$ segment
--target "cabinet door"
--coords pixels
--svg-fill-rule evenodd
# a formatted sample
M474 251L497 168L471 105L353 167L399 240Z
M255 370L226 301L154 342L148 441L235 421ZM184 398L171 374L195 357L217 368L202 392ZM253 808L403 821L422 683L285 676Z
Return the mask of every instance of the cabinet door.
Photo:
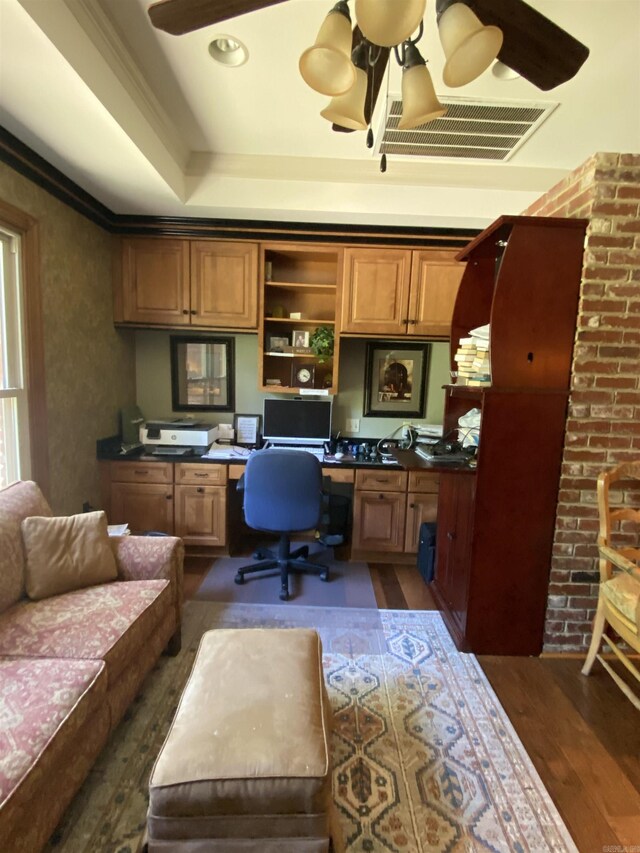
M404 547L405 513L406 496L404 492L381 492L360 491L356 489L354 499L353 532L352 547L356 549L389 552L402 552Z
M188 325L190 305L189 288L189 252L188 241L182 240L144 238L127 238L122 243L122 319L127 322L168 325Z
M465 632L472 557L471 545L473 532L473 506L475 490L475 477L470 475L451 475L441 475L439 493L435 583L454 622L461 634Z
M453 253L426 250L413 252L411 274L408 334L450 337L454 304L464 269L465 264L453 261Z
M407 505L406 528L404 551L407 553L418 553L420 527L423 522L435 522L437 517L438 494L407 493Z
M192 324L230 328L257 328L258 318L258 246L254 243L243 243L204 241L192 241L191 246L191 320Z
M188 544L199 544L211 546L225 546L227 541L226 524L226 487L196 486L175 486L176 497L175 518L176 535L180 536Z
M116 524L128 523L131 533L141 533L149 531L155 531L173 534L173 485L167 484L112 482L111 486L109 523Z
M344 285L341 325L342 331L369 334L405 334L407 329L411 258L411 250L355 248L345 250Z

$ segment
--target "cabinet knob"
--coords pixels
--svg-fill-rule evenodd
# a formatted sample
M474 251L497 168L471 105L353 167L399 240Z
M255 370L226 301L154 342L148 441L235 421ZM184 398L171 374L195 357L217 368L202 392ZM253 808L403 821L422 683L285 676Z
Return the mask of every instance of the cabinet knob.
M195 476L201 478L208 478L209 475L208 472L195 472Z
M380 500L384 500L384 494L380 493L378 495L378 499Z
M170 494L168 494L165 496L166 500L172 500L172 495Z
M414 319L410 319L407 321L409 325L415 325L417 322L418 321Z
M456 537L454 532L448 532L447 535L447 539L450 541L454 541Z
M136 475L140 475L144 476L144 475L148 474L148 470L146 469L135 469L134 472Z
M194 315L198 312L194 309L191 309L190 312L191 315Z
M414 504L416 503L410 503L409 506L409 508L414 509L416 505Z
M197 487L196 491L198 492L196 493L204 493L204 488L202 487Z
M189 314L189 310L188 309L184 309L183 308L182 313L186 315Z

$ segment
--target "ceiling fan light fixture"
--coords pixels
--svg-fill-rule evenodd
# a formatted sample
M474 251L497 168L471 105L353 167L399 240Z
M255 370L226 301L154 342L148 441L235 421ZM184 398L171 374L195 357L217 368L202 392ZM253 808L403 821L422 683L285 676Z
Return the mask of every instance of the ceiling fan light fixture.
M447 60L443 70L443 82L450 87L459 87L471 82L490 66L497 57L503 42L503 33L497 26L484 26L473 11L464 2L454 2L441 13L438 19L438 26L441 43Z
M210 42L208 50L212 58L217 62L228 67L237 67L243 64L248 60L249 54L248 50L244 44L234 37L227 35L218 35Z
M410 129L423 125L447 113L447 108L438 100L431 77L424 60L416 46L412 44L406 47L402 78L402 113L397 127L403 130Z
M356 0L355 7L355 13L358 26L366 39L376 45L383 47L392 47L401 43L410 37L418 28L424 17L426 5L426 0Z
M352 88L344 94L334 97L325 109L321 111L320 115L332 123L351 130L366 130L368 126L365 116L365 103L368 79L367 72L362 68L354 67L356 78Z
M335 96L345 93L353 86L356 75L351 59L351 50L352 40L351 21L346 0L340 0L327 15L321 26L314 44L303 52L299 61L300 74L308 85L314 90L324 95Z

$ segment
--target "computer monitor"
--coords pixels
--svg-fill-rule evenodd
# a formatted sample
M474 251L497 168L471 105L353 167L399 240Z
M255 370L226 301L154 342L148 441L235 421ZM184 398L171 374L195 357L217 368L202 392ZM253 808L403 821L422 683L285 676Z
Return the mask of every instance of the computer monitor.
M263 439L284 444L319 445L331 438L331 420L332 400L322 400L272 398L266 398L264 402L263 421Z

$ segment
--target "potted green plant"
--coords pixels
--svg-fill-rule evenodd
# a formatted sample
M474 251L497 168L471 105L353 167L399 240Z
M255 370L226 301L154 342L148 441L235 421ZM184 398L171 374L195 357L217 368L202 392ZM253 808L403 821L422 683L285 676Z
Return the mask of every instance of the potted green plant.
M311 336L309 341L309 345L312 351L318 358L319 363L323 363L329 358L333 356L334 348L334 328L327 326L318 326Z

